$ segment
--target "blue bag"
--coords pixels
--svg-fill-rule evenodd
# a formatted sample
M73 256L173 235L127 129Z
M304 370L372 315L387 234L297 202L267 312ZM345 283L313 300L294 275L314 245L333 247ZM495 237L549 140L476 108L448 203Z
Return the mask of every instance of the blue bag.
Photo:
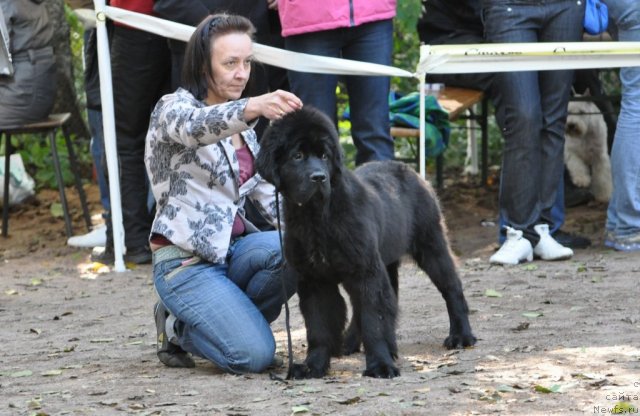
M586 0L585 14L584 19L584 28L587 33L591 35L597 35L606 31L608 26L608 7L600 0Z

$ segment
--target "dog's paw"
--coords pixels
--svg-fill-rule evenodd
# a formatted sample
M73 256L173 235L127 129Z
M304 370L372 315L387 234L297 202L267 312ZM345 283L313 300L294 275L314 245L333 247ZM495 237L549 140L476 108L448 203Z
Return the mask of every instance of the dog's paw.
M470 332L468 333L452 334L447 337L444 342L444 346L448 349L456 349L461 348L472 347L477 341L476 337Z
M400 376L400 370L392 364L379 363L379 364L367 366L366 370L363 372L363 376L371 377L376 378L392 378Z
M589 187L591 183L591 177L588 175L578 174L574 174L570 176L572 181L577 187L584 188Z
M294 364L289 370L287 378L290 379L300 379L321 378L325 376L327 372L327 369L315 369L310 367L305 363L301 364Z

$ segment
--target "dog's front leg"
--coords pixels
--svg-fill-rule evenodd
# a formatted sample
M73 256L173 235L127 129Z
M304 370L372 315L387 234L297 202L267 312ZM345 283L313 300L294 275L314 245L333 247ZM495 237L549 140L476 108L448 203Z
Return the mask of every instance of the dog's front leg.
M294 378L320 378L325 376L330 366L330 357L340 355L342 343L342 334L346 321L346 306L344 300L339 291L337 284L308 282L309 280L301 279L298 288L298 293L300 301L300 307L305 323L307 333L308 351L304 364L295 364L290 375Z
M364 347L366 359L366 368L362 375L378 378L392 378L400 375L399 369L394 365L394 360L397 356L397 347L395 335L395 329L397 313L397 298L384 269L380 268L375 272L365 272L362 276L345 283L345 287L349 293L353 305L354 315L353 319L359 319L362 341Z
M574 184L578 187L586 187L590 186L592 180L589 166L581 159L577 156L573 154L565 155L565 163L571 179Z

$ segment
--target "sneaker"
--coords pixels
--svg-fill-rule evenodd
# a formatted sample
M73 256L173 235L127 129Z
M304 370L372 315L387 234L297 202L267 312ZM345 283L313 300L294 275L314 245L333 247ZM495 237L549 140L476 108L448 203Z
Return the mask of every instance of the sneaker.
M640 232L623 237L615 236L612 232L608 232L609 236L605 235L605 245L613 248L618 251L623 251L627 252L640 250Z
M540 240L533 250L535 256L543 260L561 260L571 258L573 255L573 250L558 243L549 233L549 229L548 224L539 224L534 226L534 230L539 234Z
M154 307L154 314L157 332L157 355L160 361L168 367L181 368L191 368L195 367L195 363L188 353L184 351L181 347L171 342L166 331L166 324L169 313L161 302L157 302Z
M506 240L497 252L490 257L490 263L494 264L515 265L523 261L533 261L533 252L531 244L527 239L523 238L523 234L521 230L517 230L510 227L504 227L507 229Z
M87 234L70 237L67 242L67 245L77 247L85 247L87 248L99 246L105 246L107 241L106 232L106 225L102 225L95 228Z
M583 236L578 235L569 233L562 230L557 230L552 236L558 243L566 247L573 248L583 249L589 247L591 244L591 240Z
M125 262L137 264L150 264L152 260L152 253L149 246L145 246L135 247L131 250L127 249L123 257ZM115 256L112 244L104 247L95 247L91 255L91 261L106 264L113 264L115 261Z

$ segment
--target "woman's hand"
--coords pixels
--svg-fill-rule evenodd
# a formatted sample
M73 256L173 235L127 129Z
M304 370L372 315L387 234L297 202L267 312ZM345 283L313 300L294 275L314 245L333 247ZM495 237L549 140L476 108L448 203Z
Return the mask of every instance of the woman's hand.
M271 9L277 9L278 7L278 1L276 0L267 0L268 8Z
M253 120L258 117L262 116L270 120L276 120L282 118L284 115L302 108L303 104L301 100L295 95L289 92L281 90L276 91L258 96L249 98L244 111L245 120Z

